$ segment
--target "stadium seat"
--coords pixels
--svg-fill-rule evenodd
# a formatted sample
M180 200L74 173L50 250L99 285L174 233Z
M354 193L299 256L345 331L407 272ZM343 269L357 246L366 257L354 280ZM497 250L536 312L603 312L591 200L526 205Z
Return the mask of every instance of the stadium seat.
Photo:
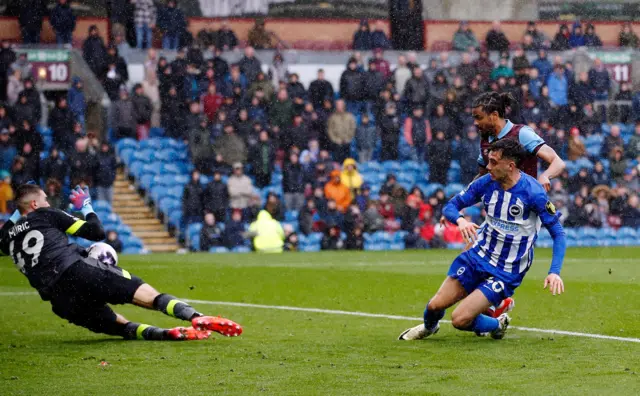
M229 250L225 247L211 247L208 252L211 253L229 253Z
M165 132L164 128L158 127L152 127L151 129L150 127L149 136L151 138L159 138L164 137L165 133Z
M638 238L638 233L634 228L628 227L623 227L617 230L617 236L620 238L629 238L633 239ZM637 244L637 241L636 243L633 244Z
M123 249L122 254L142 254L144 253L144 249L139 247L133 246L129 247L127 247Z
M161 173L178 174L183 174L188 173L188 167L183 163L160 163L159 167L161 171Z
M236 246L238 247L234 247L231 251L234 253L250 253L251 251L252 250L248 247L244 246Z
M111 204L109 202L100 200L94 200L92 204L94 210L98 211L103 210L109 212L113 211L112 210Z
M285 212L285 221L289 222L293 222L298 220L298 218L299 212L294 210L289 210Z
M401 172L402 168L399 162L395 161L386 161L382 163L383 172L388 173L396 173Z
M385 247L383 243L367 243L365 242L364 246L364 250L367 251L380 251L384 250Z
M436 183L431 183L430 185L429 183L423 191L423 192L427 198L428 197L435 193L437 190L442 189L444 190L444 186L442 184Z
M446 197L450 197L456 194L457 194L465 188L465 186L461 184L457 183L453 183L446 186L444 190L445 194Z
M188 247L193 251L200 251L200 235L199 233L190 238L188 242Z
M165 215L170 213L175 210L181 210L181 205L180 201L174 198L170 197L164 197L159 199L158 206L159 211Z
M155 153L155 159L159 161L165 162L182 162L182 161L177 151L173 149L164 149L160 151Z
M140 150L151 149L157 151L158 151L162 149L164 145L162 140L158 138L151 138L144 140L140 141L139 146Z
M319 243L317 244L308 244L301 247L299 247L299 250L303 252L317 252L321 250L321 247Z
M129 138L123 138L117 142L115 146L116 148L116 153L119 155L122 150L126 148L131 148L129 149L137 150L138 146L138 142L136 140Z

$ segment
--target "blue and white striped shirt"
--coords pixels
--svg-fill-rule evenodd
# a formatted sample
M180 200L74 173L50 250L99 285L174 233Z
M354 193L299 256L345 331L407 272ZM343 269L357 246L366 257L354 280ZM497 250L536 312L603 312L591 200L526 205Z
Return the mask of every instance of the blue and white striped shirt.
M543 188L533 177L521 172L521 178L515 186L508 190L504 190L498 182L492 180L490 175L486 175L474 181L464 190L451 199L447 206L452 205L455 210L445 208L445 214L450 221L455 220L449 213L455 213L457 218L459 210L473 205L479 202L483 202L487 214L486 218L479 231L477 240L472 247L472 252L481 258L492 267L510 273L515 278L522 278L529 268L533 260L533 247L542 224L549 229L557 223L559 216Z

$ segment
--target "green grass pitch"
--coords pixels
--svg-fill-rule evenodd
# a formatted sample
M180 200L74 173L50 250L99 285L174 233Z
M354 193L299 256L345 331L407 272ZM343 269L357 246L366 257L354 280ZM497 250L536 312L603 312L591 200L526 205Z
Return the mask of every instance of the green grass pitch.
M500 342L455 330L447 323L435 337L417 342L397 342L397 334L418 321L228 305L194 304L201 312L229 317L245 326L241 337L182 343L126 341L95 334L73 326L53 315L48 304L32 294L17 294L32 291L25 279L6 257L0 261L0 395L123 395L272 394L276 395L483 394L596 394L627 395L640 393L640 343L513 330ZM185 299L324 309L415 317L420 317L426 301L438 288L456 251L430 251L387 253L333 253L265 255L157 255L121 257L120 264L160 290ZM517 302L512 318L512 326L559 330L640 339L640 305L639 300L640 248L569 249L563 272L567 294L553 297L541 287L550 263L550 250L539 249L532 269L514 296ZM180 322L156 312L129 306L115 308L131 320L167 327L179 326Z

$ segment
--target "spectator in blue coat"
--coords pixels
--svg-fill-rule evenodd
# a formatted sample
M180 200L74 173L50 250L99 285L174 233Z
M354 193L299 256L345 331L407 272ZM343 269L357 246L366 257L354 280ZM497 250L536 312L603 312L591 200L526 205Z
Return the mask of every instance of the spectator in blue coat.
M358 31L354 34L352 48L355 50L372 50L372 37L368 21L364 18L360 23Z
M611 87L611 83L608 70L604 66L599 58L595 58L593 67L589 71L588 75L589 79L589 83L595 95L595 98L599 100L607 100L608 98L609 91Z
M575 48L585 46L586 44L585 38L582 31L582 26L578 24L577 24L573 26L573 31L571 34L569 38L569 44L571 48Z
M158 27L163 33L163 38L162 43L163 49L174 50L180 47L180 41L179 39L182 32L186 27L186 20L182 11L177 6L176 0L168 0L167 5L160 12L158 18Z
M384 30L384 26L382 22L378 21L375 26L375 30L371 34L371 43L372 49L391 49L392 47L391 43Z
M9 132L7 128L3 128L0 132L0 170L5 171L10 171L14 157L17 155L17 150L14 144L10 141L10 137Z
M480 151L480 141L478 132L474 126L470 126L467 130L466 137L461 140L457 150L457 157L460 163L461 172L460 181L461 183L466 184L470 183L478 172L478 165L477 161Z
M564 72L564 67L561 63L554 66L554 71L549 78L547 84L549 91L549 95L552 105L559 106L566 106L568 103L568 82Z
M97 187L97 199L106 201L111 203L113 199L113 185L115 180L117 163L114 152L107 142L103 142L100 147L100 151L97 155L98 166L95 167L94 182L94 186Z
M542 81L547 81L549 77L553 71L553 66L547 57L547 51L544 49L540 49L538 52L538 58L532 62L532 67L538 70L539 75Z
M235 247L244 245L244 241L245 225L242 221L242 210L236 209L232 211L231 220L226 223L225 228L223 235L224 244L228 249L232 249Z
M58 4L51 10L50 17L50 23L56 35L56 44L71 44L72 40L72 34L76 25L76 18L67 0L58 0Z
M76 120L84 126L85 120L86 104L85 95L83 89L83 84L82 80L78 77L74 77L72 80L72 85L68 92L68 105Z

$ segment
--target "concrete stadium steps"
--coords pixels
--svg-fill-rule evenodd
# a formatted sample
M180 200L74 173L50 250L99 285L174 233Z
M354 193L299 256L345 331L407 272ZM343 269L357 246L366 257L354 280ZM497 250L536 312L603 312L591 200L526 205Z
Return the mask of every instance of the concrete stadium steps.
M156 218L153 212L145 203L143 199L136 191L135 187L128 180L122 171L118 171L114 185L114 195L112 205L113 211L118 214L124 223L131 227L133 233L143 241L145 248L152 252L175 252L180 248L175 238L171 237L160 220Z

